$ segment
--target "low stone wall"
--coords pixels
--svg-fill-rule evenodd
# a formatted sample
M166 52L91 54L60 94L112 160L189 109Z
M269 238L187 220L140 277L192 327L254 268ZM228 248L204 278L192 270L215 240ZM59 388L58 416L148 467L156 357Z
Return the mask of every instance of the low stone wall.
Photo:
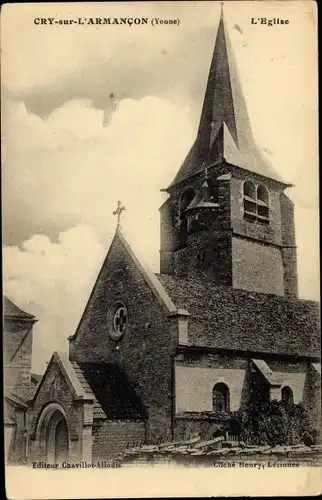
M224 441L222 437L207 441L196 440L184 443L171 443L159 445L148 445L128 450L122 455L122 466L156 466L161 465L191 467L220 467L224 468L235 467L245 468L258 467L283 467L322 466L322 445L308 446L303 445L289 446L273 446L250 447L243 443Z

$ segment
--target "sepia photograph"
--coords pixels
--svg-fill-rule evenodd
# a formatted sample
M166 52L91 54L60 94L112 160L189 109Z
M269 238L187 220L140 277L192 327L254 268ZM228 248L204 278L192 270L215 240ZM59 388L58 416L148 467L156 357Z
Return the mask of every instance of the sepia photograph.
M263 1L132 2L3 4L1 15L1 64L3 295L4 425L7 498L16 499L185 496L318 494L321 490L322 443L321 438L321 350L320 339L317 4L312 1Z

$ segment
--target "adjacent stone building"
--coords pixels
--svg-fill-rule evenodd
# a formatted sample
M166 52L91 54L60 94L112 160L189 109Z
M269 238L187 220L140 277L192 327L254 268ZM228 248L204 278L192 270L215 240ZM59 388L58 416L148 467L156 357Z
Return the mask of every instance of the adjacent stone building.
M4 317L3 339L4 367L4 418L5 440L5 452L7 463L25 463L27 455L27 402L32 395L33 389L31 378L32 347L33 327L36 321L34 316L22 310L5 296L3 301Z
M161 208L161 235L160 274L154 274L132 249L119 226L76 331L69 339L69 357L55 352L29 406L29 447L31 460L53 461L110 459L129 445L187 438L198 432L206 438L229 420L229 414L251 401L285 400L302 403L318 421L320 400L320 347L318 303L297 298L297 275L293 204L285 192L291 185L280 177L255 143L224 23L221 16L196 140L174 180L166 190L169 196Z

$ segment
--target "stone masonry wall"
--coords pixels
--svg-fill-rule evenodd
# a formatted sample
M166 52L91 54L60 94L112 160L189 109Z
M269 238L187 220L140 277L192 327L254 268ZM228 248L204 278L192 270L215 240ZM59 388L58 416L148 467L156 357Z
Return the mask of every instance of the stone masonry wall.
M295 232L294 209L294 204L285 194L281 194L280 203L281 203L282 233L283 243L285 246L282 251L284 270L284 274L285 294L296 297L298 294L297 269L297 261Z
M93 427L93 437L92 460L107 460L115 457L129 447L131 447L143 444L145 440L145 424L141 421L130 421L109 420L105 421L102 421L97 425Z
M3 346L4 350L4 377L5 391L13 393L17 395L22 399L26 399L30 397L31 385L31 368L32 346L32 327L23 323L5 321Z
M26 410L23 408L16 407L16 406L7 402L8 415L15 423L11 440L8 452L8 463L13 464L21 464L25 462L26 458L26 431L27 427Z
M232 175L228 173L229 165L225 163L213 170L214 179L219 176L217 182L219 206L210 215L212 219L211 229L190 236L185 246L178 248L178 207L180 196L190 185L197 193L202 179L198 176L175 188L170 197L161 209L161 272L173 274L188 274L199 271L198 266L208 273L208 277L216 283L259 292L280 295L297 295L297 279L296 250L294 246L294 216L292 204L283 192L282 186L268 179L264 180L250 172L234 169ZM251 180L255 186L265 185L269 193L269 225L246 221L243 217L243 186L246 179ZM205 251L207 255L203 267L199 265L197 256Z
M116 236L93 291L75 337L70 344L70 358L80 362L104 362L118 365L126 375L130 384L140 398L149 416L149 423L147 434L149 440L165 435L171 436L172 394L172 356L177 338L177 318L167 318L167 312L158 301L117 236ZM124 303L128 311L128 326L123 337L117 341L111 339L108 332L110 327L107 318L109 311L118 300Z
M224 382L228 386L230 393L230 408L234 412L248 403L250 392L250 373L249 366L250 358L246 357L196 352L195 353L178 354L176 358L175 383L176 405L175 434L176 439L188 439L199 433L206 439L210 438L212 434L221 423L204 416L212 410L212 390L215 383ZM269 367L280 381L281 385L274 390L274 399L280 400L282 387L287 386L292 390L295 404L302 403L310 413L314 422L318 422L321 415L319 406L321 394L320 381L310 362L306 360L291 360L269 357L266 361ZM198 412L204 413L198 417Z
M252 241L234 237L232 241L233 280L233 284L234 288L240 288L246 290L262 293L267 293L284 296L283 262L280 249L276 247L263 245Z
M223 422L207 419L193 419L176 417L175 422L175 439L179 441L180 440L188 440L195 436L200 435L202 439L211 440L214 433L218 429L222 430L222 428L228 423L221 423Z
M212 360L209 356L208 366L203 366L196 362L191 362L190 366L186 364L176 364L175 375L176 411L194 412L213 411L213 402L212 397L214 384L221 382L227 384L230 395L230 407L231 411L236 411L240 408L242 401L245 397L244 392L248 390L245 386L248 363L246 359L242 359L226 358L218 356L214 356Z

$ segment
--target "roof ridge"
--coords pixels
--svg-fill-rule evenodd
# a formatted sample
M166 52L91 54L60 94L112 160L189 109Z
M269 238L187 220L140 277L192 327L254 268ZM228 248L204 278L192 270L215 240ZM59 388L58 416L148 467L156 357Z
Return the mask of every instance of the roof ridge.
M290 297L254 292L202 281L201 279L192 277L181 277L162 274L159 278L170 295L190 313L194 327L192 329L188 319L188 341L186 348L199 348L235 351L256 352L261 354L278 355L288 355L294 357L302 356L316 358L320 358L320 339L319 302L311 301Z
M170 297L167 293L154 272L150 268L146 262L138 252L133 250L131 245L130 245L120 227L118 227L116 231L122 243L133 260L139 270L143 275L146 281L152 290L155 296L164 304L167 309L169 313L175 313L177 310L175 305Z
M3 295L3 302L4 316L15 318L18 318L27 319L31 320L35 318L35 316L29 313L28 313L20 308L12 301L5 295Z

